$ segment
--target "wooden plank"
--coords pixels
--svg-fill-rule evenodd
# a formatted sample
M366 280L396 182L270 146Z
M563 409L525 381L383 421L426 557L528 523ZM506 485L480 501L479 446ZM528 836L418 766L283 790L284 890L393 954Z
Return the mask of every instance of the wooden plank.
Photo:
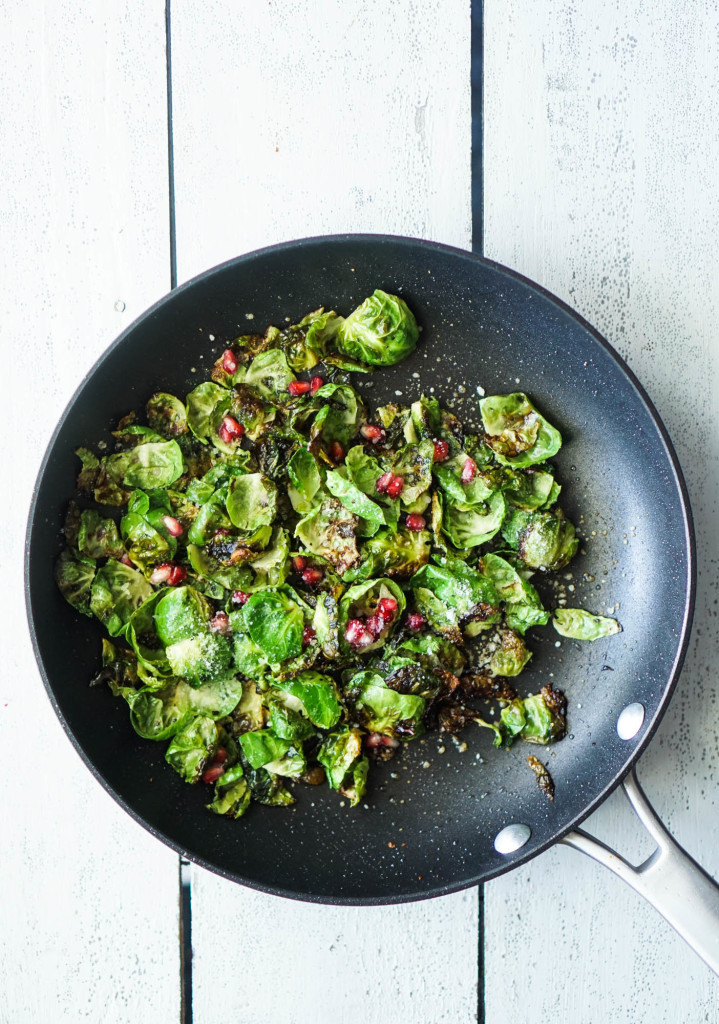
M3 494L3 671L0 686L0 801L2 805L3 895L0 907L0 961L4 966L0 1021L14 1024L39 1021L179 1021L178 859L130 819L96 783L68 742L49 704L30 649L23 604L23 541L28 506L40 459L58 416L86 371L117 333L169 287L164 3L148 0L125 7L61 1L2 6L3 59L1 63L3 185L0 195L3 309L0 339L4 362L2 394Z
M409 0L375 0L358 6L313 0L235 6L194 1L172 5L173 88L178 276L181 280L236 254L288 238L348 231L372 231L424 236L469 248L471 241L469 46L469 6L462 0L431 0L419 9ZM241 948L241 968L223 976L223 1006L249 1023L272 1020L332 1022L406 1020L468 1022L476 1020L477 892L411 907L363 910L312 907L253 893L196 870L193 874L194 1020L199 1024L216 1017L218 909L221 905L222 948ZM283 965L280 984L267 979L268 958ZM452 949L449 969L444 951Z
M693 643L673 703L639 770L643 785L677 838L718 878L719 856L712 824L717 814L718 657L716 552L719 541L719 347L716 336L719 302L717 158L719 15L715 2L684 4L604 1L575 5L519 0L485 0L485 172L486 252L557 292L606 335L645 383L676 444L690 487L698 535L700 578ZM630 1020L634 1022L715 1020L719 981L647 905L612 876L569 850L559 849L486 887L487 1022ZM637 839L638 825L617 794L590 821L588 826L628 855L646 854L652 845ZM647 614L652 614L649 580Z

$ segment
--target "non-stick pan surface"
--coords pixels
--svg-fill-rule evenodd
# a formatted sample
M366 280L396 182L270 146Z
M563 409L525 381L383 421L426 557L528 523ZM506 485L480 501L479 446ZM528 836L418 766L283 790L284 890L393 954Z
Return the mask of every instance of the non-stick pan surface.
M112 345L83 382L61 420L42 465L29 522L26 595L34 644L51 700L84 761L113 796L146 828L192 860L237 881L278 894L331 903L386 903L438 895L488 879L539 853L587 815L618 782L648 741L666 707L686 649L693 601L694 554L690 513L682 478L670 441L643 389L606 341L560 301L503 267L467 253L427 242L382 236L340 236L287 243L241 257L195 279L160 301ZM229 338L290 321L321 305L346 314L377 287L404 295L424 329L415 355L399 365L356 380L370 403L409 402L430 389L467 421L477 420L478 388L489 394L525 389L563 434L565 444L555 462L564 490L561 502L582 533L583 551L567 570L570 602L598 612L614 607L624 633L590 645L559 639L551 627L530 633L534 658L519 682L523 694L549 681L569 697L568 738L554 747L493 750L489 731L472 728L462 734L466 751L434 733L409 746L393 761L373 769L366 804L352 810L325 788L299 787L293 810L254 806L242 821L223 820L205 811L206 786L189 787L163 762L164 746L139 739L131 728L126 707L103 687L87 687L99 664L101 628L66 605L53 584L53 564L62 543L60 529L78 468L74 448L112 440L107 427L159 389L183 395L201 380ZM520 852L503 858L492 848L496 832L512 821L529 824L532 838ZM637 700L647 708L644 727L633 741L619 740L615 726L622 707ZM539 792L525 757L537 752L550 769L557 789L554 804ZM552 595L539 579L539 588L551 604Z

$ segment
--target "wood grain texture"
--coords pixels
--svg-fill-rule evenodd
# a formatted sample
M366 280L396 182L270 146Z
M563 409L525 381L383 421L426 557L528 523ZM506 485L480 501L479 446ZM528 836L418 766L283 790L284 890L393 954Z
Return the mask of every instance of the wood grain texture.
M177 0L172 5L173 96L178 276L179 281L238 253L293 237L350 231L371 231L423 236L469 248L471 241L469 42L469 5L463 0L419 2L375 0L360 5L311 0L239 5ZM241 948L241 968L223 976L223 1006L250 1024L270 1021L387 1024L406 1020L466 1024L476 1019L477 949L477 892L428 903L382 909L316 908L250 892L196 869L193 873L194 1020L202 1024L216 1018L218 926L223 934L222 948ZM281 979L267 978L267 958L284 965ZM447 970L446 951L451 949L452 965Z
M0 903L0 958L3 968L0 1020L5 1024L34 1024L38 1021L176 1022L180 1009L177 858L131 820L96 783L73 750L49 704L30 647L23 600L23 539L30 496L42 454L60 413L87 370L118 332L169 286L164 4L148 0L127 7L57 1L31 5L5 4L0 8L3 179L0 195L0 235L3 257L0 345L4 362L0 408L3 471L2 624L3 671L0 686L0 784L3 893Z
M719 100L719 6L706 0L689 5L598 0L588 4L485 0L485 214L487 255L535 279L575 307L611 341L646 386L672 436L687 478L696 519L700 573L692 646L672 704L656 737L639 766L639 777L660 814L682 844L719 878L715 822L719 804L718 604L719 493L719 262L716 243L719 226L717 189ZM558 849L486 887L487 1021L659 1022L717 1020L719 981L640 898L594 864L565 849ZM617 793L590 820L587 827L630 856L646 855L651 844L637 838L638 826ZM647 580L647 614L651 616L651 581Z

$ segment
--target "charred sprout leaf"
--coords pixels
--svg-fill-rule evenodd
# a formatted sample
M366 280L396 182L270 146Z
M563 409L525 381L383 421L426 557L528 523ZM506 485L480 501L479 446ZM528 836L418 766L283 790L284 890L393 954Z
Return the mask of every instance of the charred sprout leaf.
M387 366L397 364L414 350L419 336L419 331L415 318L403 299L378 289L340 324L337 334L337 346L342 353L372 365Z
M91 588L90 605L91 611L104 624L111 637L123 633L132 615L153 593L151 586L140 572L117 561L111 560L97 571Z
M253 769L242 753L241 758L243 762L244 773L250 787L252 799L262 804L272 806L288 806L295 803L295 799L283 784L279 777L263 768Z
M255 473L234 477L230 482L226 504L228 513L233 524L245 534L249 534L273 522L277 509L277 488L273 481L259 473Z
M519 557L528 567L554 571L565 566L575 554L580 544L573 525L559 508L557 511L524 512L516 509L507 520L502 531L505 539L512 547L516 546Z
M93 490L100 465L99 459L87 448L81 447L76 450L75 454L80 459L82 467L77 479L77 485L80 490L88 492Z
M235 819L239 818L245 813L249 806L252 794L247 780L244 776L242 765L238 763L226 769L215 783L215 793L213 801L206 805L208 809L217 814Z
M430 440L426 440L417 445L409 444L403 447L397 454L392 465L392 472L403 479L403 488L400 496L403 506L410 506L422 495L429 490L432 482L432 470L434 455L434 443Z
M357 563L359 556L356 540L358 519L335 498L328 498L302 519L295 528L295 534L309 552L322 557L332 564L340 576Z
M198 781L207 763L215 752L218 742L218 734L217 727L212 719L199 715L176 732L165 754L165 759L186 782L193 783Z
M388 578L368 580L350 587L341 599L339 605L339 629L341 649L346 653L352 651L345 638L345 632L348 621L355 619L363 619L376 615L380 602L386 599L393 599L398 607L392 618L382 618L381 627L376 633L374 641L362 648L362 653L369 653L383 646L387 639L394 633L406 606L405 595L394 581Z
M249 636L239 632L235 632L234 639L234 663L237 671L251 679L257 679L267 670L269 662L262 649ZM241 612L234 612L229 621L234 624L237 618L241 618L244 628L244 618Z
M269 727L278 738L287 740L296 745L313 735L315 730L312 724L296 710L288 706L272 693L267 699L267 704L269 715Z
M91 617L93 613L91 607L91 589L96 569L94 559L82 556L70 548L66 548L61 553L55 565L55 581L62 595L69 604L86 616Z
M146 407L146 412L148 423L151 429L163 437L169 439L175 438L188 432L188 425L186 409L182 402L171 394L160 392L153 395L149 400Z
M319 410L316 415L310 431L311 440L320 439L327 447L336 441L346 449L358 430L365 413L364 406L356 391L349 385L329 383L318 389L314 397L314 403Z
M244 381L246 385L254 386L261 396L269 401L286 400L288 396L288 386L296 379L288 364L287 359L282 351L275 349L258 354L248 368Z
M203 443L207 443L209 437L216 432L220 424L222 416L230 407L231 395L227 388L208 381L200 384L189 393L186 400L188 426L196 438Z
M466 664L466 656L460 649L445 638L431 633L430 633L404 639L398 648L398 653L403 654L409 653L420 658L423 663L428 663L435 667L439 665L458 676L462 673Z
M273 680L273 686L285 695L285 703L307 717L314 726L323 729L330 729L336 725L341 715L341 707L336 685L331 677L312 671L306 671L286 680Z
M302 650L302 636L305 624L302 609L284 590L262 590L252 595L244 606L243 613L244 622L248 633L253 643L257 645L271 663L278 663L299 655Z
M155 606L154 617L156 631L164 646L169 646L181 640L189 639L199 633L207 630L211 612L211 606L204 596L191 586L169 589Z
M140 445L127 452L123 452L108 456L105 461L107 472L115 483L131 488L149 489L167 487L176 481L184 472L184 463L181 449L175 440L160 442L152 442Z
M249 564L255 575L253 587L279 586L284 583L289 571L289 554L290 546L288 532L279 526L273 532L269 547L260 556L251 560Z
M322 479L315 457L305 448L299 448L291 457L287 465L287 470L290 481L288 492L294 510L301 515L305 515L322 501Z
M506 501L503 494L498 491L492 494L482 511L446 503L444 509L442 531L456 548L463 549L478 546L487 542L500 530L506 511Z
M242 425L248 438L252 441L257 441L275 421L277 411L275 406L263 400L256 388L239 382L233 389L229 413ZM226 453L235 452L236 447L234 443L228 446L222 443L218 435L213 436L213 443Z
M318 760L325 770L329 786L338 791L346 780L351 786L354 782L351 771L362 761L362 732L358 729L345 727L327 735L324 740L317 755ZM357 794L353 806L360 800L364 792L360 784L361 792Z
M565 720L563 712L543 691L541 693L515 699L502 709L500 717L500 725L504 744L508 746L518 737L528 742L545 745L562 737L565 731Z
M181 726L199 714L216 720L230 713L236 707L242 693L242 684L233 678L196 688L191 687L184 680L171 678L160 688L147 687L123 694L130 707L132 726L141 737L160 741L170 738Z
M420 399L411 405L411 417L418 439L425 440L433 440L441 436L441 409L439 403L436 399L422 395Z
M77 546L80 553L94 559L110 557L117 558L121 557L123 549L115 521L108 518L104 518L94 510L85 510L81 513L77 541Z
M509 470L503 489L505 496L510 504L518 508L531 511L542 508L556 501L561 489L556 483L551 473L531 469L525 472Z
M494 676L513 677L519 675L530 659L531 653L519 634L511 629L500 631L501 640L500 646L492 655L489 665L490 670Z
M385 516L381 508L340 471L329 471L326 476L326 485L331 494L339 500L346 509L361 518L361 535L366 536L376 533L379 526L386 524ZM370 531L366 530L369 525Z
M178 542L168 531L162 518L170 512L169 501L165 491L152 491L152 498L142 490L135 490L128 501L128 511L121 520L121 530L127 554L132 562L144 570L173 558Z
M174 675L185 677L192 687L200 687L206 684L219 682L230 676L233 652L229 640L223 636L205 632L171 643L166 649L166 655Z
M335 339L340 326L343 322L343 318L339 316L333 311L326 311L321 308L316 311L307 315L297 326L305 329L305 345L316 356L316 362L333 353L335 346Z
M415 600L420 610L426 609L429 621L440 628L457 625L462 620L475 618L481 621L498 621L499 596L493 582L486 576L457 559L445 559L442 565L427 564L412 577L410 585L415 595Z
M349 800L351 808L356 806L363 797L366 791L369 766L369 760L366 755L353 765L350 772L339 789L339 794Z
M493 552L482 557L481 562L482 571L495 584L500 598L505 604L505 619L508 626L522 634L533 625L545 625L549 619L549 612L545 610L536 589L519 575L515 568L505 559Z
M431 545L431 535L426 531L411 531L401 528L394 532L389 529L380 529L377 534L362 545L362 562L360 566L345 574L343 578L348 582L358 579L380 576L388 576L400 579L408 579L428 562Z
M365 452L363 445L355 445L348 451L345 460L345 465L355 487L365 494L375 498L379 497L376 487L377 481L385 471L376 457Z
M273 762L279 761L294 747L291 741L280 738L270 729L266 728L262 730L244 733L238 738L244 755L251 767L257 769Z
M102 669L91 681L91 686L107 683L115 696L121 695L125 690L134 691L138 684L137 657L133 651L118 647L103 637L102 644Z
M500 463L520 468L543 462L552 457L558 452L562 442L561 435L536 409L524 393L515 393L504 396L491 396L480 401L480 408L487 439Z
M448 504L462 509L478 509L485 510L485 505L495 489L485 479L481 473L477 473L469 483L462 483L462 472L469 457L464 451L442 462L438 462L433 465L432 470L444 494Z
M555 789L553 780L547 768L533 755L529 755L527 761L531 769L534 773L536 777L539 790L545 794L553 803Z
M555 610L552 624L557 632L562 636L573 639L591 641L610 636L621 632L622 628L618 621L610 617L594 615L582 609L574 608L563 608Z
M423 732L422 717L426 708L426 702L422 697L397 692L387 686L381 675L371 671L364 671L356 674L346 686L346 693L359 715L360 724L370 732L383 734L405 740L412 739Z

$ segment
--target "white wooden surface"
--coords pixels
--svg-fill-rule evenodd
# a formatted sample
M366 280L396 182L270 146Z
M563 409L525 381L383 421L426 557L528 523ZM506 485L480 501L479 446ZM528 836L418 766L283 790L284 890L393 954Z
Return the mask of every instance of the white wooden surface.
M719 525L719 255L719 135L719 6L706 0L689 3L600 0L580 4L513 0L485 0L485 179L486 253L554 290L597 326L627 359L649 391L672 436L686 474L696 519L700 572L694 640L673 704L638 770L645 789L681 843L719 878L716 819L719 808L719 639L717 624ZM487 1020L605 1022L719 1021L719 981L643 901L596 865L568 849L559 849L486 886ZM637 824L617 793L590 820L588 827L631 855L652 847L636 841Z
M268 4L233 5L186 0L173 3L172 34L174 136L178 277L180 281L232 255L288 238L347 231L375 231L428 237L469 248L471 244L470 176L469 7L463 0L435 0L418 6L410 0L375 0L361 5L305 0ZM476 1019L478 919L477 891L410 906L365 910L310 907L247 891L196 868L192 888L195 1023L215 1020L217 995L216 951L218 910L221 906L224 940L243 948L243 968L224 979L223 1005L242 1013L245 1024L285 1020L294 1024L345 1024L419 1020L424 1024L468 1024ZM267 964L268 951L287 966L280 984L256 985ZM440 951L452 948L451 970ZM248 941L247 920L252 919L252 941Z
M151 0L130 6L64 2L0 5L2 121L0 211L2 315L0 319L3 509L0 716L0 840L2 851L2 896L0 900L1 1024L35 1024L39 1021L175 1022L179 1015L177 858L133 822L92 778L66 738L47 700L29 644L23 598L23 538L32 485L49 435L81 377L117 333L169 286L163 3Z

